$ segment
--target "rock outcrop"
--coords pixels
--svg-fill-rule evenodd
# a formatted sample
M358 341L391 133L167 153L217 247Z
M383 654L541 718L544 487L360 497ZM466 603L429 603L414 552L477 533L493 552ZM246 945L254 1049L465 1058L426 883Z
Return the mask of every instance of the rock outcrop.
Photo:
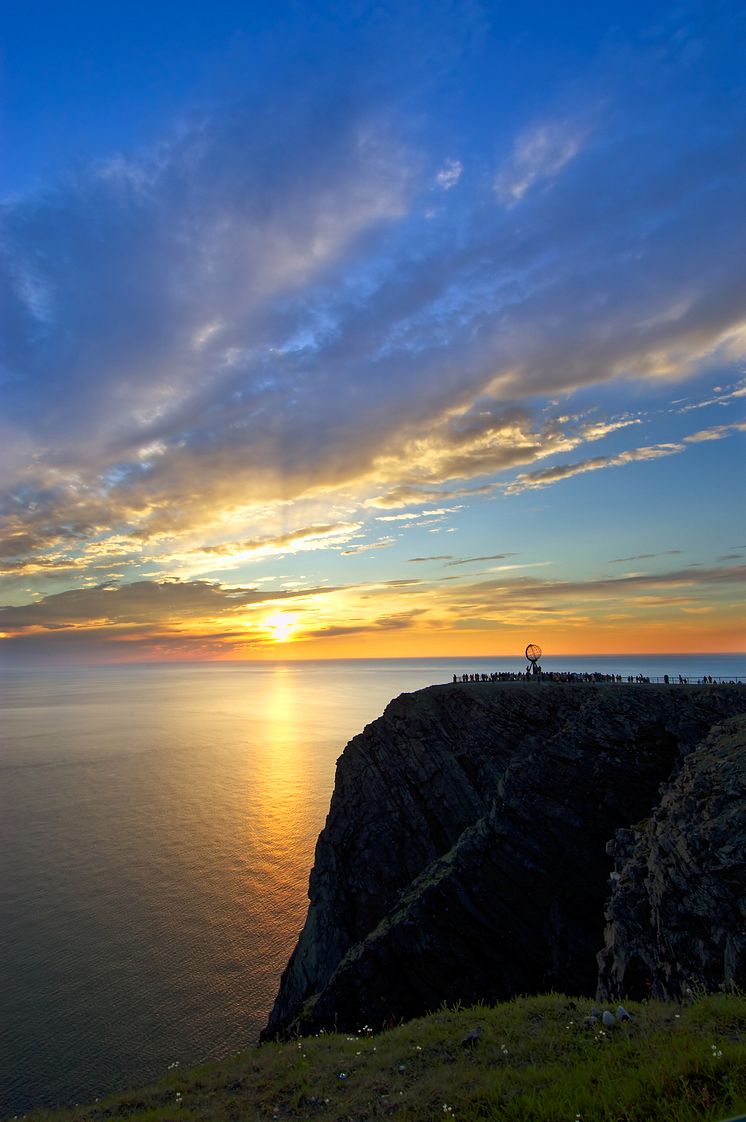
M651 813L660 800L660 785L674 782L697 746L717 722L746 711L746 690L740 687L527 683L457 683L398 697L377 720L351 741L340 758L329 816L318 842L309 890L310 906L306 923L284 975L264 1038L301 1029L373 1027L425 1012L443 1002L492 1000L554 988L591 994L597 988L597 951L602 946L612 864L606 846ZM620 937L607 936L604 982L611 990L629 969L624 960L620 919L615 915L608 923ZM636 834L627 855L632 861L641 842Z
M612 998L622 993L637 999L649 996L679 1000L689 992L746 985L746 717L740 716L715 727L701 745L686 760L676 779L669 785L653 815L633 828L620 831L606 848L616 862L613 891L607 906L606 948L599 954L599 996Z

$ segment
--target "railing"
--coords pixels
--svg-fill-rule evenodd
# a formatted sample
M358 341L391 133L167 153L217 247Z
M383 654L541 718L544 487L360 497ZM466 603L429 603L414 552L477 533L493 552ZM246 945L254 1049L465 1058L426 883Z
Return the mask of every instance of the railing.
M599 675L586 678L581 675L567 677L554 677L550 674L540 674L536 678L545 678L551 681L576 681L589 684L660 684L673 686L684 685L737 685L746 683L746 676L681 676L677 675L659 676L649 676L641 675L616 677Z
M669 675L668 677L664 676L653 676L644 678L644 683L677 685L681 684L688 685L729 684L746 684L746 676L687 676ZM628 681L624 677L623 682Z
M511 674L503 672L494 675L478 674L471 676L455 675L454 684L463 684L505 682L530 682L539 683L554 682L576 684L638 685L655 684L668 685L672 687L683 685L746 685L746 675L717 676L707 675L693 676L665 675L661 676L633 675L617 675L598 673L550 671L529 675L518 672Z

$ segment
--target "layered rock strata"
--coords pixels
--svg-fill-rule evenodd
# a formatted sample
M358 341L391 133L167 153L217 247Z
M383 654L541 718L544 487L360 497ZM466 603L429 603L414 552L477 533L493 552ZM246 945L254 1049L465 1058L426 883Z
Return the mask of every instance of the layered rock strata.
M744 688L519 682L437 686L395 699L380 718L351 741L340 758L329 816L317 845L306 924L284 975L264 1037L329 1028L375 1027L424 1012L445 1002L493 1001L519 993L552 990L593 993L597 983L596 953L602 945L612 866L606 844L649 814L660 800L659 786L674 780L689 755L717 722L746 710ZM607 981L612 989L622 968L620 952L608 938Z

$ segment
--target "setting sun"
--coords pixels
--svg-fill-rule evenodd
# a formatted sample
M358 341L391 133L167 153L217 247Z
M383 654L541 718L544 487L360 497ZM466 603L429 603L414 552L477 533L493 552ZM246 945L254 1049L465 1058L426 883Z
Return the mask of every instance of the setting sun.
M272 640L279 643L284 642L291 638L297 626L297 620L295 615L282 612L278 612L267 618L264 622L264 626L269 632Z

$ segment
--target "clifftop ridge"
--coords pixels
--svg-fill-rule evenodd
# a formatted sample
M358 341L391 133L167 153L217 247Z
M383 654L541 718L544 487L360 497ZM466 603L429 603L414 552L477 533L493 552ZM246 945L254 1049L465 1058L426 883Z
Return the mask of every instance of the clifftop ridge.
M570 992L676 997L687 979L709 985L743 983L746 964L743 911L746 894L744 801L746 790L746 688L739 686L673 686L540 682L450 683L399 696L346 747L339 761L330 811L316 848L307 920L284 977L264 1036L335 1026L382 1025L423 1013L445 1002L491 1001L554 989ZM683 924L701 935L691 955L667 931ZM678 905L669 903L666 885L676 884ZM707 890L688 890L696 876Z

